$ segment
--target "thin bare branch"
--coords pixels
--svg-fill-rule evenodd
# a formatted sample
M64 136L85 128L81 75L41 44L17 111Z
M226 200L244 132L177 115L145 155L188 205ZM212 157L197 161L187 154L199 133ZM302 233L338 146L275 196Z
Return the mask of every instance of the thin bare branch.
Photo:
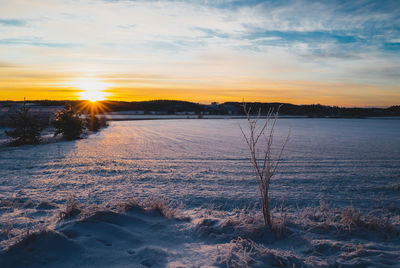
M273 222L271 218L269 207L269 186L271 179L275 174L282 157L285 148L289 139L290 131L275 161L272 157L272 147L274 140L274 132L278 116L278 114L281 104L275 113L273 108L268 109L265 120L261 128L257 129L257 125L261 117L261 109L259 110L255 119L251 119L250 113L251 111L251 107L247 108L246 102L242 104L249 127L249 132L248 136L240 125L240 129L245 139L250 151L251 161L255 172L261 204L261 207L264 219L264 224L272 230ZM265 147L262 158L260 160L258 157L260 153L258 150L259 145L258 143L261 136L265 137Z

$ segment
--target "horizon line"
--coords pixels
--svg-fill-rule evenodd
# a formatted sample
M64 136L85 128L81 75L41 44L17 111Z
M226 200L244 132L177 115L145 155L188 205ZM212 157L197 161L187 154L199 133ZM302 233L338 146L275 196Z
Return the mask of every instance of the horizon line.
M282 102L274 101L270 102L254 101L248 101L250 102L242 101L228 101L222 102L214 101L218 104L231 103L250 103L273 104L287 104L299 106L305 106L318 105L330 107L348 108L352 108L375 109L373 108L382 109L386 109L392 107L400 106L400 104L385 106L350 106L328 105L319 103L305 104L298 104L287 102ZM202 105L211 105L215 102L206 103L196 102L184 100L174 99L155 99L136 101L130 101L114 100L109 99L105 100L99 100L95 102L118 102L133 103L157 101L175 101L192 103ZM31 100L0 100L0 102L36 102L45 101L66 102L88 102L91 100L65 99L33 99Z

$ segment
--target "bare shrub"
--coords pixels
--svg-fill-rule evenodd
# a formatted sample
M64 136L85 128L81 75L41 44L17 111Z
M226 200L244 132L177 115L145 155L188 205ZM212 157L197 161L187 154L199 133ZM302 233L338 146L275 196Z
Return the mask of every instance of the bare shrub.
M247 108L244 102L243 107L249 127L249 132L247 135L241 126L240 128L249 148L251 157L251 162L254 168L256 179L258 186L262 212L265 226L269 226L271 230L275 229L274 224L271 218L269 198L269 189L271 178L275 175L285 147L288 141L290 135L290 131L277 156L274 159L272 146L273 146L275 126L278 118L279 107L275 112L273 108L269 110L261 127L258 127L258 123L261 118L261 111L259 111L257 116L255 119L251 119L250 112L251 114L251 108ZM261 144L260 138L265 140L265 144Z

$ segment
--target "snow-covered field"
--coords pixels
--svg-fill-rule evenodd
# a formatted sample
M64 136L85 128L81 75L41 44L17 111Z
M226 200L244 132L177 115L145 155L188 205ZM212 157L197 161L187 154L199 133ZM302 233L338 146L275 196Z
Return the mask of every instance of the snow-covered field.
M35 146L0 147L0 246L0 266L97 267L145 267L254 266L263 267L267 265L306 267L324 266L397 267L400 261L400 120L358 119L299 119L279 119L275 142L277 150L290 129L291 135L278 174L271 183L271 197L276 219L285 219L286 230L280 238L261 227L257 206L258 199L256 185L247 147L240 132L239 125L246 127L246 121L241 119L221 120L163 120L111 122L109 127L85 139L69 142L58 142ZM76 200L76 216L69 218L60 212L65 211L67 200ZM155 209L163 206L159 199L170 200L169 206L164 209Z

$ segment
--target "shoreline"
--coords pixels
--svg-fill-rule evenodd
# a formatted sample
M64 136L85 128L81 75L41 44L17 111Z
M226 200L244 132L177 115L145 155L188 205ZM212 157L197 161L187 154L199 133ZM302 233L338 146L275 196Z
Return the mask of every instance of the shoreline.
M224 119L228 120L237 119L246 119L246 116L241 116L217 115L213 116L207 115L200 118L196 115L189 115L185 116L175 115L142 115L124 114L120 114L114 113L116 114L99 114L98 116L105 118L108 121L125 121L148 120L171 120L178 119L176 120L189 119L201 119L210 120L217 119L219 120ZM382 117L338 117L340 116L326 117L304 116L280 115L277 119L360 119L395 120L400 120L400 116L386 117L388 116ZM261 115L260 119L266 116L265 115ZM250 118L257 118L255 116Z

